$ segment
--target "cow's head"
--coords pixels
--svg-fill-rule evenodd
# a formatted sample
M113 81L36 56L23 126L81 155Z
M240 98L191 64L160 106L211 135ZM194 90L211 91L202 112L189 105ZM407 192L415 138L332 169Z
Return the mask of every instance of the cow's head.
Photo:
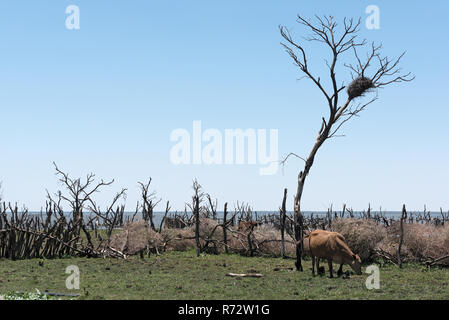
M352 269L356 272L357 275L361 275L362 274L361 267L361 260L359 256L355 254L353 254L352 257L353 259L350 265Z

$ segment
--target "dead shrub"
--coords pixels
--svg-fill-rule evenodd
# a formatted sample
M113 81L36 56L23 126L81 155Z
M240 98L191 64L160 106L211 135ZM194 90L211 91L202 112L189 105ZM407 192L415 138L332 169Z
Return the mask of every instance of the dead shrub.
M340 218L333 221L332 228L333 231L341 233L345 238L347 244L354 253L359 255L362 260L367 260L371 259L377 246L385 237L387 233L385 228L372 220L364 219L344 218Z
M254 250L253 254L258 255L264 255L274 257L280 257L282 254L281 233L277 228L264 224L254 229L254 230L251 234L252 249ZM230 252L237 253L243 255L249 255L249 246L247 234L241 232L233 229L229 232L231 235L228 241ZM294 256L296 251L295 242L288 234L285 234L285 251L286 255Z
M449 254L449 226L443 227L439 227L431 225L415 224L405 224L404 229L404 242L417 260L426 259L435 259Z
M171 251L186 251L196 247L195 240L195 235L193 230L189 228L177 229L179 228L164 228L161 233L164 240L165 245L165 249Z
M196 247L195 236L195 226L180 229L176 228L167 228L162 230L162 235L166 244L166 250L181 251L186 251ZM223 240L223 232L222 227L218 226L218 222L212 219L202 217L200 220L199 234L200 240L200 244L203 248L208 240L210 239L209 246L214 248L217 253L222 251L218 244ZM217 244L215 247L214 243Z
M267 225L262 225L254 230L254 239L260 254L267 255L274 257L281 257L282 253L281 232L277 229L271 226ZM285 251L286 255L294 256L296 254L296 250L295 241L287 234L285 234Z
M249 251L249 249L247 239L244 235L241 235L237 233L232 232L237 230L231 229L229 233L227 242L229 248L229 252L233 253L237 253L242 255L246 255Z
M163 238L160 234L153 230L149 227L147 222L141 219L140 221L128 223L121 232L112 236L111 239L110 246L115 249L120 251L125 254L130 255L135 254L143 250L149 250L154 249L157 251L163 247Z
M204 218L200 218L199 234L200 238L201 239L206 240L204 239L219 240L223 240L223 230L221 226L218 226L218 222L212 219L202 217ZM194 234L195 231L195 227L191 227L191 228Z
M223 228L219 225L217 221L209 218L202 217L200 220L199 233L200 239L200 243L201 247L204 252L209 253L218 254L224 251L223 240L224 239L223 234Z
M404 237L403 246L401 249L401 259L405 262L420 262L439 258L449 254L449 226L438 226L414 223L410 224L405 223L404 226ZM395 222L391 226L387 228L387 237L379 245L379 249L395 257L396 257L399 238L399 222ZM449 264L449 259L446 259L439 262L439 264Z

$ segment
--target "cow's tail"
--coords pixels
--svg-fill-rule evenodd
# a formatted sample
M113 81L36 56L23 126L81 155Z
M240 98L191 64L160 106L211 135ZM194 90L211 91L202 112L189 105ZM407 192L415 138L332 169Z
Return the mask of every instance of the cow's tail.
M301 241L303 243L305 243L303 242L309 240L310 234L306 234L308 235L304 235L301 240L297 241L296 244L299 245Z

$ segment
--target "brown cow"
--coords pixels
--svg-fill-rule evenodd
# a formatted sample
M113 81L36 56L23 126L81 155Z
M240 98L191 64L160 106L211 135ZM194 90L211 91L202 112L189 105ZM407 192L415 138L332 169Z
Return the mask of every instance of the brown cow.
M309 248L312 259L312 272L315 276L315 257L317 257L317 268L319 271L319 258L327 259L328 261L330 276L332 279L333 275L332 263L335 262L341 264L337 274L342 275L342 267L344 263L349 264L352 269L359 275L362 274L361 269L361 260L359 256L353 253L346 243L344 238L340 233L321 230L316 230L308 235Z

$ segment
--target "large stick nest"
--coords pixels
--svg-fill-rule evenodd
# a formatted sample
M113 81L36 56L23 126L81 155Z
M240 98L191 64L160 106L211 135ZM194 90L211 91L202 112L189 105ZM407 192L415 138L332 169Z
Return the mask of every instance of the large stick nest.
M375 87L371 79L361 76L352 81L347 90L348 95L351 100L355 98L363 96L366 93L371 89Z

